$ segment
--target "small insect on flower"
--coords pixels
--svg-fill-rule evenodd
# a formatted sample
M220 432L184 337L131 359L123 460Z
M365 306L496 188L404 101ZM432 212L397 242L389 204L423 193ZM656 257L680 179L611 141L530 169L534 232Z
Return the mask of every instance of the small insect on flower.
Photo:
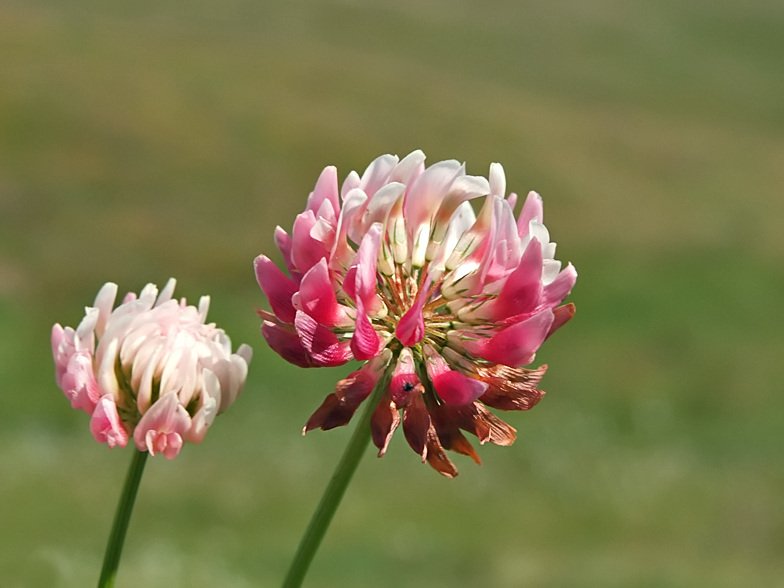
M367 362L338 385L306 423L305 432L318 427L325 430L346 424L378 383L384 391L371 419L372 436L380 456L384 454L394 431L401 423L408 443L421 458L447 477L458 475L444 448L481 460L461 431L475 434L481 443L512 444L516 431L486 409L528 410L545 395L537 387L547 366L527 370L542 342L574 316L574 305L559 306L575 284L577 273L571 264L562 270L544 222L541 196L530 192L516 221L513 210L518 196L507 193L503 166L492 163L488 178L466 175L465 166L451 159L425 168L425 155L418 150L401 159L387 154L373 161L362 176L352 171L338 190L337 168L325 167L308 199L305 211L296 217L291 237L278 226L274 237L288 270L288 276L263 254L254 260L257 279L273 311L258 311L263 320L262 333L269 345L286 360L301 367L336 366L354 359ZM485 201L477 216L469 201L483 197Z
M149 283L138 295L129 292L118 307L112 310L118 289L114 283L105 284L77 328L54 326L52 330L52 345L56 370L56 381L74 408L83 410L91 416L90 429L97 442L124 447L131 436L140 451L148 451L152 455L161 453L170 460L178 454L184 442L200 443L217 414L227 409L236 399L244 385L252 352L250 347L243 345L233 354L229 337L213 323L205 324L210 299L202 296L198 308L172 298L176 280L171 279L160 293L155 285Z

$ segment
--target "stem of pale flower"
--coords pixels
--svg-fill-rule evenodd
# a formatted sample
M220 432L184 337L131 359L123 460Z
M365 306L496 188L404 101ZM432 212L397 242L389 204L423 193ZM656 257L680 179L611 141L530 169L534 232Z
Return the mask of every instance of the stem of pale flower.
M134 454L126 478L107 545L98 588L110 588L114 585L124 541L139 486L148 454L148 451L140 451L134 447Z

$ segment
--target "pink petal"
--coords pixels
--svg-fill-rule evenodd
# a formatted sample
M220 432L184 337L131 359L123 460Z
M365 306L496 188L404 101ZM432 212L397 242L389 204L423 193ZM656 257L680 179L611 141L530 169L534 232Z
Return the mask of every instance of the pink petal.
M518 231L520 238L524 237L528 234L530 221L537 217L538 223L543 223L543 204L541 196L532 190L528 195L524 204L517 223Z
M400 320L396 328L395 334L399 341L405 346L410 347L415 345L421 341L424 337L425 331L425 325L423 315L423 311L431 281L430 277L428 276L419 292L415 301L411 308L406 312Z
M468 404L483 394L488 385L481 381L469 378L458 372L452 370L443 357L430 345L425 345L423 350L426 360L426 367L428 375L438 395L448 404L457 405Z
M313 211L307 210L296 217L292 233L292 260L298 271L304 274L312 267L322 259L328 257L333 243L320 240L312 235L318 235L316 217Z
M356 252L349 243L347 236L355 233L355 227L361 224L361 213L365 208L368 200L367 196L361 189L353 188L346 194L338 221L334 243L330 253L330 268L341 272L353 262Z
M547 309L529 318L504 329L489 339L481 339L477 341L467 340L462 343L469 353L492 362L517 367L528 364L533 360L536 351L544 340L554 319L553 310Z
M350 347L355 359L360 361L372 359L378 355L382 349L384 342L373 326L364 310L364 305L361 298L357 298L356 321L356 327L350 343Z
M302 276L293 263L291 256L293 243L291 237L278 225L275 230L274 238L277 247L282 255L286 266L292 279L298 284Z
M157 453L163 453L168 460L176 456L182 445L182 438L191 427L192 421L186 410L180 403L176 392L171 392L158 399L147 411L138 423L134 432L134 440L137 447L140 451L148 450L153 457Z
M93 369L93 357L85 351L73 353L68 363L67 369L62 378L62 390L71 402L73 408L83 410L88 414L92 414L100 397L98 386Z
M417 344L424 338L425 330L424 318L423 317L424 297L419 297L415 303L403 316L400 320L396 328L395 334L398 340L405 346L412 346Z
M357 303L360 298L364 307L368 312L374 314L381 309L376 295L377 281L377 263L383 230L381 223L374 223L362 239L353 263L345 275L343 286L344 291Z
M421 383L417 374L412 353L410 349L406 347L402 350L400 354L392 376L389 388L390 397L397 407L402 407L408 404L409 400L415 392L416 387Z
M338 304L334 288L331 281L326 259L322 259L304 275L300 284L299 295L299 308L321 324L329 327L333 327L347 319L343 307Z
M456 371L448 371L437 376L433 381L433 386L440 397L447 403L453 405L463 405L471 403L482 395L488 389L488 384L475 379L470 378Z
M55 324L52 329L51 338L52 351L56 370L56 381L58 386L62 388L62 378L65 373L71 356L74 352L73 337L73 329L70 330L70 336L61 325Z
M114 401L112 397L107 395L99 399L92 414L90 425L90 430L96 440L100 443L107 443L111 449L116 446L125 447L129 438L128 434L121 421Z
M289 362L300 367L314 367L309 355L303 346L297 333L288 331L273 322L265 320L261 328L262 334L270 347L284 359Z
M518 266L508 277L496 300L492 302L492 316L482 315L494 320L503 319L514 315L531 312L538 306L542 296L542 287L541 280L543 263L542 256L542 249L540 243L535 239L529 243Z
M291 301L293 295L298 289L296 283L282 272L271 260L264 255L260 255L253 261L257 280L262 290L268 299L271 307L276 316L284 322L293 323L296 312Z
M312 318L303 312L297 311L294 323L303 347L308 353L313 363L319 366L332 367L342 365L353 358L349 341L340 341L332 331L318 323Z
M321 210L323 215L325 210L324 203L328 202L332 217L330 220L334 222L336 219L340 209L338 198L338 176L336 167L332 166L326 166L318 178L315 188L308 199L306 210L317 213Z
M571 263L559 273L555 280L544 288L543 295L543 303L545 306L552 307L557 305L569 295L577 279L577 271Z

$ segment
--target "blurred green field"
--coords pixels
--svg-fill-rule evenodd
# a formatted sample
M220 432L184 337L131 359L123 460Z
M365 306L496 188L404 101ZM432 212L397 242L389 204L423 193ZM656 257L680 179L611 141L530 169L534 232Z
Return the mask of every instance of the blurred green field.
M72 410L54 383L48 333L53 322L76 325L102 283L112 280L125 292L175 275L180 296L212 295L211 319L256 350L246 390L234 408L217 420L203 446L188 446L174 462L152 459L145 474L117 585L171 588L277 586L351 430L300 434L301 426L346 368L299 371L266 349L253 308L264 303L250 266L257 253L273 254L272 229L291 225L324 164L337 164L342 178L380 154L424 149L431 163L448 157L466 161L469 173L485 175L491 161L504 163L510 190L539 190L560 258L574 263L581 275L571 299L578 308L576 320L545 345L536 362L551 365L542 385L549 394L532 413L508 415L520 436L512 448L481 447L482 467L459 458L460 477L448 482L420 463L398 434L384 460L367 455L312 567L308 587L784 587L784 309L784 4L763 0L636 3L599 0L554 3L324 0L61 1L1 0L0 5L0 485L0 586L77 588L94 584L130 452L95 444L85 415Z

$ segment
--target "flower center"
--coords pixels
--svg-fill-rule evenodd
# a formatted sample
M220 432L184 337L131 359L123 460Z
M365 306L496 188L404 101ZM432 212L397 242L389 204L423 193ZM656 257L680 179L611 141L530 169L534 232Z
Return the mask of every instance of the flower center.
M456 318L446 305L447 301L442 296L440 290L443 279L433 282L427 273L427 264L422 268L415 268L409 272L402 266L396 264L394 275L379 274L379 284L378 293L388 308L387 316L372 321L376 327L394 332L397 340L404 346L410 347L422 342L431 344L438 348L445 346L447 332L453 328L452 323Z

